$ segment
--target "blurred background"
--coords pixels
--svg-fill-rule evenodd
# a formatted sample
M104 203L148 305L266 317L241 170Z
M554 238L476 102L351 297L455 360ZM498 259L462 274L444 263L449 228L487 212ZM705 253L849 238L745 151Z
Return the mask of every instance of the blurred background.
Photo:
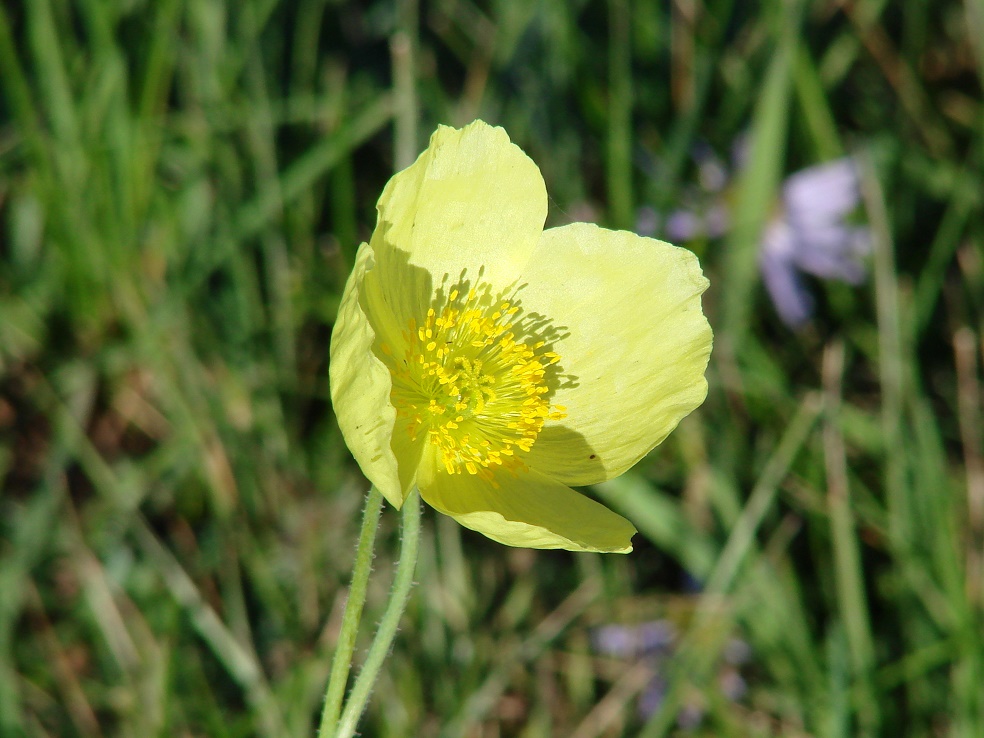
M641 530L628 557L505 549L426 509L417 588L361 729L369 737L984 736L984 449L982 445L984 6L979 0L737 2L733 0L376 0L8 0L0 6L0 736L313 736L339 624L366 484L344 446L330 409L327 366L330 331L354 252L375 225L375 201L391 172L411 162L438 123L462 125L477 117L504 127L541 167L551 197L549 226L582 219L675 241L696 251L712 284L703 301L716 336L707 402L629 474L588 491L631 519ZM367 640L385 602L399 544L398 516L385 509L361 639Z

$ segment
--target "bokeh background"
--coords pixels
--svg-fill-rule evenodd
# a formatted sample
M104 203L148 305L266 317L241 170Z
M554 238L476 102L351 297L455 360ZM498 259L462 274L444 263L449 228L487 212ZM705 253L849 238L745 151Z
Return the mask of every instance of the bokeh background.
M366 483L345 449L330 408L327 366L330 331L353 254L374 226L376 199L391 172L411 162L438 123L462 125L477 117L504 127L541 167L551 198L550 225L583 219L675 240L696 251L712 283L703 303L716 334L707 402L628 475L588 491L629 517L641 530L628 557L505 549L427 510L415 593L361 729L369 737L984 736L984 449L982 445L984 6L980 1L482 0L6 0L0 8L0 736L313 736L345 595ZM381 615L399 546L399 516L385 509L362 639Z

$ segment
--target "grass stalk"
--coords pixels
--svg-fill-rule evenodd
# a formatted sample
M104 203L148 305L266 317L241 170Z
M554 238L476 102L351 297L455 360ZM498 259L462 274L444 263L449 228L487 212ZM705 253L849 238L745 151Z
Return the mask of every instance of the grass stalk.
M851 671L859 696L857 710L861 735L878 735L880 712L873 677L876 661L870 618L865 594L863 567L851 503L845 448L840 428L840 413L844 360L843 343L835 342L825 350L823 364L825 420L823 435L824 455L827 478L827 500L834 556L837 598L846 635Z
M632 72L631 0L608 0L609 38L609 57L608 61L609 83L607 149L607 173L608 193L611 221L616 228L632 229L634 221L633 210L632 165L632 117L633 105Z

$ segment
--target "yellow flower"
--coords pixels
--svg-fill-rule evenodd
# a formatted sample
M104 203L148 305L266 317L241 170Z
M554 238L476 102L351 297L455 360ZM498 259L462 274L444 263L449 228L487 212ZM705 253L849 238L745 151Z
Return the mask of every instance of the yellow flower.
M699 301L707 283L692 252L654 240L581 223L543 230L547 209L545 185L537 166L499 129L477 121L461 130L440 127L417 162L391 179L377 204L378 220L371 241L360 248L340 306L330 351L331 397L340 428L363 473L397 509L416 485L429 505L497 541L514 546L612 552L630 552L634 527L625 519L569 487L595 484L623 473L656 446L706 397L705 370L713 338Z

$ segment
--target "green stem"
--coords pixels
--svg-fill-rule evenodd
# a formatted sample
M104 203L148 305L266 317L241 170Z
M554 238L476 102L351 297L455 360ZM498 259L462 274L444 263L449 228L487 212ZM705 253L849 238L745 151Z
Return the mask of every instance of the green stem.
M319 738L329 738L334 727L338 722L353 655L356 637L366 596L366 592L371 566L375 538L381 513L383 496L373 485L368 494L356 554L349 594L345 607L340 634L333 660L318 734Z
M354 735L359 720L367 704L373 685L388 654L407 603L412 585L419 544L420 520L420 505L418 492L414 490L404 503L402 510L403 524L403 536L400 556L389 601L362 669L354 685L333 738L349 738ZM327 734L322 732L318 738L327 738Z

